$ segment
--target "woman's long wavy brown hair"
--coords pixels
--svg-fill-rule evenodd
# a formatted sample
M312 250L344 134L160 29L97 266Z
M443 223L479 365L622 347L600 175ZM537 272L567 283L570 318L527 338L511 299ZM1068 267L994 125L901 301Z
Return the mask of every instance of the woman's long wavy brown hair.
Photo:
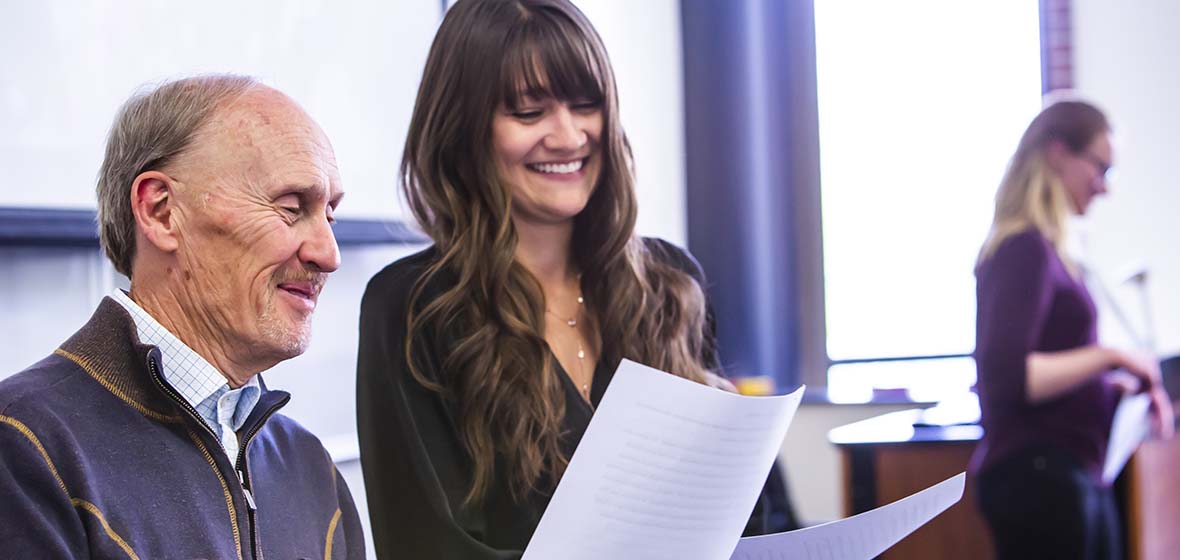
M600 176L586 207L575 219L571 253L581 277L587 308L601 338L601 359L610 365L625 357L700 382L706 375L705 303L700 285L690 276L653 254L635 234L636 204L630 147L619 123L615 80L602 41L584 15L567 0L462 0L449 10L433 42L417 97L400 170L404 193L418 222L433 241L438 257L413 289L405 349L414 379L443 396L457 416L457 429L474 466L466 505L479 504L495 476L508 476L512 497L520 503L530 492L543 491L541 479L558 480L567 463L560 446L566 405L561 376L544 337L545 296L537 280L514 258L517 238L512 219L511 186L499 179L493 157L491 122L501 104L514 108L523 94L601 102L603 118ZM426 379L415 355L420 341L445 332L451 346L439 349L439 378ZM438 297L423 302L423 287L445 274L447 287ZM495 473L498 459L509 473Z

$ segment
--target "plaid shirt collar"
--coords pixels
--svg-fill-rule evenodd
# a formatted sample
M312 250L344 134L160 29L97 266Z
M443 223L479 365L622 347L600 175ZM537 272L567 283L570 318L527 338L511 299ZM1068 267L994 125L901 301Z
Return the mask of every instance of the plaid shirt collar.
M112 295L113 299L124 307L133 319L140 342L158 347L161 353L161 372L164 377L199 414L223 443L231 457L236 456L236 445L227 445L226 439L231 434L223 434L218 417L219 403L227 393L232 393L229 410L223 410L223 421L228 422L232 416L231 429L239 429L261 397L261 388L257 376L253 376L245 385L237 390L231 391L225 377L211 364L182 342L142 308L124 290L116 289Z

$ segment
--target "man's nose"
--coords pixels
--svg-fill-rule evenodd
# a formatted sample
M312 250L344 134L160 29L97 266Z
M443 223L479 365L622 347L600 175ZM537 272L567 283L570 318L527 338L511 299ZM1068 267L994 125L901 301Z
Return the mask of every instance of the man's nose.
M302 262L313 270L328 273L333 272L339 268L340 262L340 252L331 225L326 216L315 220L312 228L301 246L299 257Z

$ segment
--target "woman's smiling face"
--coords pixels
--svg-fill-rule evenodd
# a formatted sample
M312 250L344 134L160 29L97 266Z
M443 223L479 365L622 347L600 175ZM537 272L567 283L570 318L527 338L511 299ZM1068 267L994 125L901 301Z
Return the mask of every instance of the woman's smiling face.
M602 165L601 139L604 119L601 102L589 100L560 100L550 96L536 97L524 95L514 109L504 105L497 109L492 122L493 154L500 180L508 185L512 194L514 220L551 224L570 221L585 208L596 186Z

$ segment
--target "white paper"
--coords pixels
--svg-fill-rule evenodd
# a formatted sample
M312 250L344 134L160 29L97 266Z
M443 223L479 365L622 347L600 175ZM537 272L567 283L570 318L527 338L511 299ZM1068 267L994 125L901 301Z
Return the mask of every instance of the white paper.
M880 554L960 500L964 491L966 473L961 473L949 479L917 493L887 505L844 519L816 526L778 534L741 539L730 560L869 560Z
M619 366L523 556L525 560L625 558L629 559L722 560L732 552L752 511L803 394L803 388L786 396L750 397L728 393L625 360Z
M1114 415L1103 470L1103 480L1107 483L1113 483L1131 456L1150 431L1149 417L1150 396L1147 392L1122 396Z

